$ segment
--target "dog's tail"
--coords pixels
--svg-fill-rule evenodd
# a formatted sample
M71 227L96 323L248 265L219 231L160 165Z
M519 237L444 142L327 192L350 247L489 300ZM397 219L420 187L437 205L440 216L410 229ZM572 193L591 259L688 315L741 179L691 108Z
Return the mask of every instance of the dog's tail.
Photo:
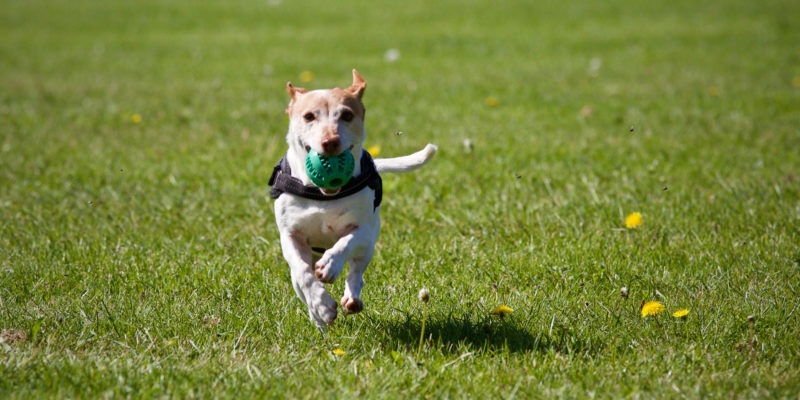
M378 173L386 172L390 172L394 173L411 171L421 167L429 161L434 155L438 147L432 144L427 144L425 148L415 153L401 157L377 159L374 160Z

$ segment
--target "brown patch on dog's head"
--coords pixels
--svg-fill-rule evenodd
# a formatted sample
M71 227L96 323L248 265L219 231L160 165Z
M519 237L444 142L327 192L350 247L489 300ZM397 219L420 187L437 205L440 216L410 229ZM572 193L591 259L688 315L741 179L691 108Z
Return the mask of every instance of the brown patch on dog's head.
M335 88L330 90L330 94L332 95L332 98L350 108L353 112L357 116L364 120L365 116L365 107L359 97L353 93L348 90L350 89L344 90L339 88Z
M353 83L346 89L335 88L330 90L330 94L333 95L333 100L346 105L353 110L354 114L358 115L363 120L365 117L365 108L361 100L366 88L366 80L353 68ZM286 110L287 114L291 115L296 108L303 108L301 103L304 103L303 98L305 94L310 93L307 89L293 86L291 82L287 82L286 89L291 98ZM305 100L312 101L312 97Z
M353 69L353 83L345 89L338 88L307 91L302 88L295 88L288 82L286 88L291 98L286 111L290 118L289 139L290 146L298 145L300 152L314 150L319 154L328 155L336 155L345 150L352 150L356 145L360 147L365 138L364 122L365 118L365 107L361 101L366 87L366 82L357 71Z
M351 109L354 114L358 116L363 120L365 116L365 107L359 98L352 92L338 88L321 91L319 90L308 92L295 92L303 94L302 96L295 96L290 102L286 111L291 117L295 112L302 113L311 110L328 110L335 107L336 104L342 104Z

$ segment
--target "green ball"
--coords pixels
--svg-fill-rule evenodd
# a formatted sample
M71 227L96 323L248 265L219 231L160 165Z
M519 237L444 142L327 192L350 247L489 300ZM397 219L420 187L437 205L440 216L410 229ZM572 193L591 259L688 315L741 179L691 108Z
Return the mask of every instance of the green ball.
M305 161L306 172L313 184L320 188L328 190L336 189L345 185L351 178L354 171L354 159L350 151L345 151L336 156L327 156L321 155L312 149L308 154Z

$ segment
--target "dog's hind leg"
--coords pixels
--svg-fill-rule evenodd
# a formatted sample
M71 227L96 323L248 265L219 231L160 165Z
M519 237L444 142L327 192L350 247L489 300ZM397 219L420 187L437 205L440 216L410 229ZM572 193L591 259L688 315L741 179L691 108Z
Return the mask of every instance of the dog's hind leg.
M362 255L352 258L348 261L349 271L345 283L344 293L340 303L348 314L354 314L362 311L364 307L362 300L360 298L360 294L364 285L363 275L373 256L374 251L374 247L370 246Z
M295 234L282 231L281 236L281 244L284 256L290 267L292 282L298 297L307 305L311 319L320 330L333 323L337 315L337 304L326 290L323 283L318 280L314 274L311 249L302 238Z

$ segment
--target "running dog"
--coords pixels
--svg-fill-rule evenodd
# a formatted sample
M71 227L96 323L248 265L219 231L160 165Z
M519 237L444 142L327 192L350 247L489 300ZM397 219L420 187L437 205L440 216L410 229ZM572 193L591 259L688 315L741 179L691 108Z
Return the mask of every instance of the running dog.
M382 196L381 172L405 172L419 168L433 157L438 147L429 144L422 150L407 156L384 159L373 159L362 146L366 138L365 121L365 109L362 99L367 83L357 71L353 69L353 81L349 87L308 91L287 83L286 88L291 99L286 110L290 120L287 136L288 151L275 168L270 179L271 197L275 199L274 212L280 235L282 252L291 270L291 279L297 296L307 305L311 319L320 330L334 323L339 303L350 314L359 313L364 307L360 295L364 284L363 275L372 258L380 226L379 209ZM344 187L332 190L315 187L305 170L305 158L312 149L323 156L336 156L345 151L350 151L355 161L353 176ZM343 296L338 304L326 290L324 284L334 282L342 272L346 262L349 266Z

